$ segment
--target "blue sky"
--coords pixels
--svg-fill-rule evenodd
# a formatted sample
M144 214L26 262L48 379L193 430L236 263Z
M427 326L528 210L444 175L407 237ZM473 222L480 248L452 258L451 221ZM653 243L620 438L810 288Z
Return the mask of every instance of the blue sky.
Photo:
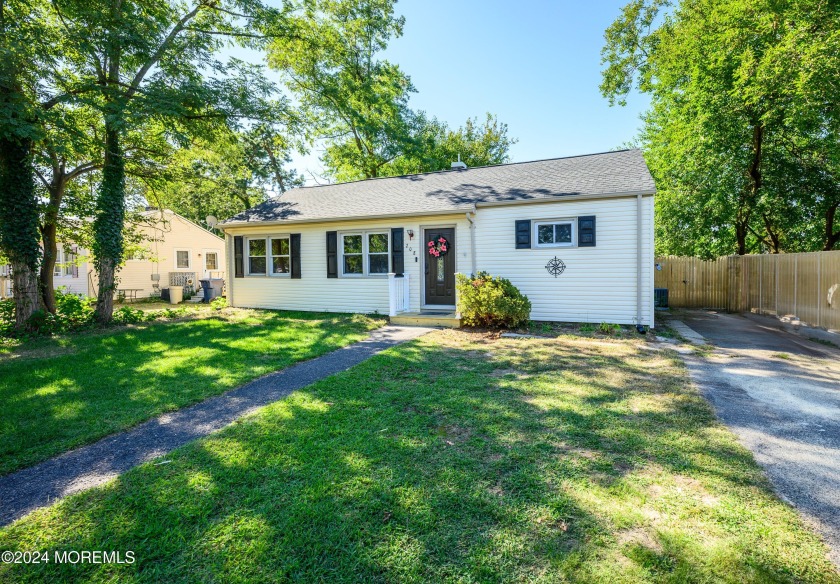
M411 99L411 107L424 110L457 128L469 117L492 112L509 125L509 134L520 141L511 148L512 161L522 161L604 151L617 147L635 136L640 125L639 116L649 103L646 97L633 94L625 107L610 107L599 91L603 33L628 0L556 1L540 0L403 0L397 4L397 12L406 17L404 35L392 42L385 54L386 58L398 64L411 78L418 91ZM317 148L307 156L297 156L294 161L298 170L319 173Z

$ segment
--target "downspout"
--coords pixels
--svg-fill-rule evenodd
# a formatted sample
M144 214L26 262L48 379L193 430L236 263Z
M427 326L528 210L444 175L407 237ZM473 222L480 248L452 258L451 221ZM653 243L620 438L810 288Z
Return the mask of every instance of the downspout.
M636 296L636 330L641 334L646 334L646 329L642 323L642 308L643 298L642 279L644 255L642 248L643 237L642 236L642 223L643 219L642 204L642 195L637 193L637 251Z
M477 272L476 267L477 263L476 256L475 229L475 222L471 215L475 216L476 212L474 208L473 210L467 212L466 215L467 220L470 222L470 235L471 257L471 271L474 276Z

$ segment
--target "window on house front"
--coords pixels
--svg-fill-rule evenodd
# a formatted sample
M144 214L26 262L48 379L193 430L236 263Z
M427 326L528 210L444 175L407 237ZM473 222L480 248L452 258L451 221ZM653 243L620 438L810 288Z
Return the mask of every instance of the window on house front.
M348 234L342 236L343 272L346 275L364 275L363 248L363 234Z
M205 257L205 270L212 271L218 270L218 252L206 252Z
M267 255L266 239L248 239L248 273L252 275L266 275Z
M354 233L342 234L341 238L342 266L342 274L348 276L383 275L388 273L390 265L390 234L386 232L365 232L361 233Z
M387 274L389 266L389 233L370 233L367 235L368 249L368 272L371 274Z
M270 238L271 246L271 273L275 275L280 275L289 274L291 270L290 241L288 237L278 237L274 238Z
M536 247L550 247L573 246L575 241L575 224L573 220L554 220L534 223Z
M190 256L190 250L175 250L175 269L191 269Z

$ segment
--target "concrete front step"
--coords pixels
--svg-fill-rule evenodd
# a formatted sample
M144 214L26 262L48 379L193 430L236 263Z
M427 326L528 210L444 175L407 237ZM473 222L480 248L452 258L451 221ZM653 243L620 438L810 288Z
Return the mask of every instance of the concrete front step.
M390 324L404 326L420 326L433 327L456 328L461 327L461 320L454 312L448 313L438 312L406 312L400 313L395 316L390 317Z

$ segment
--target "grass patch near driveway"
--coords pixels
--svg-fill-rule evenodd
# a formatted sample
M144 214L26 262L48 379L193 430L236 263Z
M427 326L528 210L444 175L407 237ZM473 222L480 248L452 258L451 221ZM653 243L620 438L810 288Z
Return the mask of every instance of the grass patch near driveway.
M192 404L304 359L313 358L361 339L384 321L357 315L327 314L227 309L222 312L192 310L190 319L100 330L32 341L7 350L0 357L0 401L4 409L0 424L0 474L8 473L134 425L162 413Z
M690 387L683 367L671 351L640 349L638 340L612 341L570 337L543 340L498 338L456 331L439 331L379 354L352 369L297 392L226 429L169 454L166 465L145 464L104 486L39 511L0 531L0 550L132 550L138 561L132 565L0 565L0 581L240 582L315 581L346 582L516 581L633 582L840 582L826 556L826 548L789 507L777 500L752 457L714 417L708 404Z

